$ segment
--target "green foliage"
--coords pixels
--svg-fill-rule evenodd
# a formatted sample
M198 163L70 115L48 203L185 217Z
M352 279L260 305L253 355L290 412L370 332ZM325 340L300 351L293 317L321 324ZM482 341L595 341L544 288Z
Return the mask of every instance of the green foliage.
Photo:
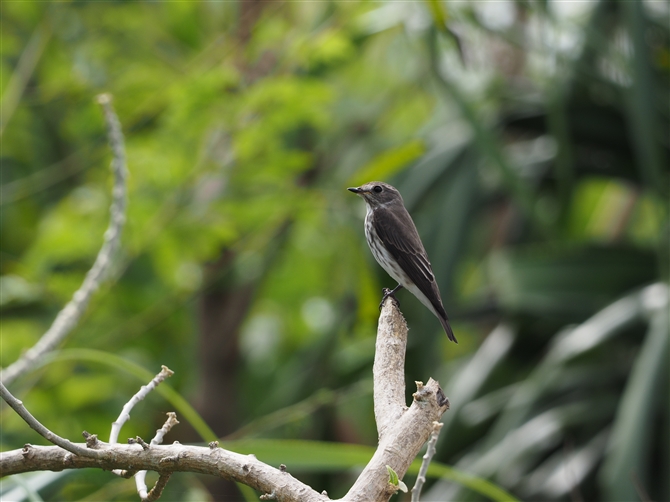
M423 238L460 344L448 344L435 318L410 296L399 295L411 329L406 366L408 382L438 377L451 402L424 495L427 500L589 499L593 500L669 499L667 455L659 438L668 438L667 360L668 200L668 10L662 2L602 2L450 2L404 3L327 2L3 3L1 25L2 157L0 270L1 364L8 365L37 340L82 281L102 241L111 195L104 125L93 96L110 91L124 128L130 176L127 225L111 281L98 293L64 347L11 388L49 428L74 440L85 429L104 436L125 402L165 364L176 373L134 410L127 434L150 438L170 409L183 421L170 435L184 442L208 441L218 435L231 448L279 464L335 498L347 492L353 469L365 464L377 439L372 410L370 375L380 288L394 285L373 260L363 239L363 206L345 188L375 178L398 186ZM5 488L34 485L31 500L126 500L134 496L131 482L93 471L8 480ZM10 410L2 410L2 449L16 448L37 439ZM174 475L165 500L203 500L207 492L196 476ZM214 395L201 395L207 379L222 375ZM218 326L214 339L203 336L212 324Z
M407 494L408 489L404 482L399 479L397 474L390 466L386 465L387 470L389 474L389 483L393 486L397 488L395 489L403 492Z

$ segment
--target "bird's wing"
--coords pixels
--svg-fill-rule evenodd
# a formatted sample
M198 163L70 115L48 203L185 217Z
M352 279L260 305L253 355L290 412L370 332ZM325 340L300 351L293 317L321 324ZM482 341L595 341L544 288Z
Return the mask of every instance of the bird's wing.
M451 327L445 310L442 304L439 289L435 280L431 265L412 219L403 206L400 212L397 208L393 211L383 208L378 208L373 212L372 224L382 242L388 251L396 260L405 273L432 304L449 339L454 342L458 343Z
M396 207L393 212L385 208L379 208L374 211L373 224L374 228L389 252L397 261L400 266L419 289L431 302L438 313L447 318L446 313L440 299L440 295L430 263L415 226L409 214L403 207L401 212Z

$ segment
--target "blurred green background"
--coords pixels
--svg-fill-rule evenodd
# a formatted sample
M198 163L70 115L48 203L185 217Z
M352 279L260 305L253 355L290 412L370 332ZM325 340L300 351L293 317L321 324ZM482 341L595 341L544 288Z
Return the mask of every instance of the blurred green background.
M424 240L460 345L449 344L437 320L408 293L398 293L410 329L406 368L409 396L416 380L438 379L450 399L432 478L424 492L424 501L503 499L495 486L525 500L670 500L670 441L668 407L668 246L670 11L666 1L296 2L250 0L225 2L2 2L1 9L1 366L6 367L39 338L82 281L101 244L111 198L110 154L95 94L110 91L125 133L129 172L128 219L115 269L61 350L10 388L47 427L75 441L84 429L105 438L125 402L165 363L176 375L136 407L120 436L150 439L172 409L182 421L165 439L197 443L220 437L227 447L278 465L333 498L345 494L376 443L371 391L371 369L381 288L396 285L373 260L363 235L364 204L345 188L378 178L398 186ZM137 500L133 483L106 472L80 471L17 476L2 480L2 491L13 500ZM253 491L191 474L173 475L163 501L258 500ZM43 442L5 405L1 410L3 451Z

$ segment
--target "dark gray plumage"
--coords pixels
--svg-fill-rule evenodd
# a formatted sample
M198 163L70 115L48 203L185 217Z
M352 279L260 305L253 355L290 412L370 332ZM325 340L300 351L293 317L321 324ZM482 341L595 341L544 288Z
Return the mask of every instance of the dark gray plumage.
M449 339L458 343L450 326L448 317L442 303L440 293L429 260L413 221L404 206L402 195L392 186L382 182L369 182L359 187L347 189L362 197L366 203L365 231L367 242L376 260L399 285L387 294L392 294L402 287L408 289L439 319Z

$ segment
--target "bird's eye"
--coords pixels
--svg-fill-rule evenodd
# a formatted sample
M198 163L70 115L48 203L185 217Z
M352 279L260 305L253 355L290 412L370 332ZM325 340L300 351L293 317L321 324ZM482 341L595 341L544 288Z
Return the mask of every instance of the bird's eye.
M373 190L375 191L373 192L379 193L383 191L381 190L383 190L381 186L377 185L375 186L374 186Z

